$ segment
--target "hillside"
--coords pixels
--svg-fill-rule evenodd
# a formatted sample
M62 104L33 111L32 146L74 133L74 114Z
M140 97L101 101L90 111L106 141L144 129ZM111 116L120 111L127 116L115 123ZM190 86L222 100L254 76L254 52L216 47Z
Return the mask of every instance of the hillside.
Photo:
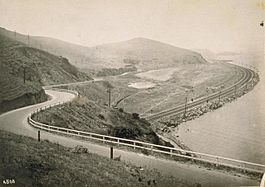
M94 102L89 100L86 97L76 98L73 102L58 106L52 107L33 116L33 120L34 119L43 123L56 126L78 130L92 132L119 137L143 141L152 143L157 144L170 146L170 144L160 139L156 134L151 128L151 124L144 119L141 119L138 114L130 114L125 112L121 109L117 109L111 108L104 106L99 105Z
M29 36L10 31L0 28L0 33L30 46L36 48L41 49L53 54L63 56L67 58L71 64L73 64L81 70L91 74L100 76L121 74L127 71L135 71L136 68L142 70L147 70L160 68L175 67L180 65L193 64L205 64L207 62L199 53L185 49L179 48L168 44L145 38L135 38L127 41L105 44L92 47L86 47L46 37L34 36ZM126 68L124 69L118 69L120 68Z
M92 79L85 74L78 71L77 68L70 64L66 58L56 56L44 51L30 47L24 44L5 36L0 33L0 77L1 75L0 84L0 104L1 108L0 113L12 109L44 101L47 99L44 91L40 86L52 84L65 83Z
M107 158L84 151L83 153L76 152L75 149L64 147L46 140L39 142L31 138L17 135L3 131L0 131L0 147L4 150L3 154L0 154L0 180L1 182L7 179L11 180L12 182L14 178L15 184L5 185L8 186L62 186L148 186L156 184L156 186L170 186L174 185L183 186L196 186L192 182L188 182L172 177L163 175L157 171L148 169L140 170L140 168L127 163L111 160Z
M110 68L113 67L118 67L128 65L133 65L140 69L144 70L161 68L174 67L181 65L192 64L203 64L207 63L205 59L198 53L188 50L180 48L167 44L153 40L148 39L144 38L135 38L130 40L121 42L101 45L90 48L88 55L91 60L99 65Z
M68 43L70 42L65 42L57 39L39 36L33 36L21 34L14 31L10 31L6 29L0 27L0 35L5 36L9 38L19 42L27 45L28 46L48 52L52 54L65 57L70 60L71 64L75 64L80 61L81 62L85 59L84 55L86 52L87 48L85 47L74 44Z

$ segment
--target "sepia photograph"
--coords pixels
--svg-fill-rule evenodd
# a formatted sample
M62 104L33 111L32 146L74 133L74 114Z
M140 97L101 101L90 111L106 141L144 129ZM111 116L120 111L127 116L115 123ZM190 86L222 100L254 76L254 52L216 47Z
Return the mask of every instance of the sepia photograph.
M0 186L7 187L135 187L248 187L265 187L265 25L265 0L0 0Z

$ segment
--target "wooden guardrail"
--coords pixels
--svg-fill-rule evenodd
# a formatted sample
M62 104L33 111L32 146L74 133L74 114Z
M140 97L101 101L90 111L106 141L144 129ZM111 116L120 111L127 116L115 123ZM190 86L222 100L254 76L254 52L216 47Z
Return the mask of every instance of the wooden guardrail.
M195 161L200 161L204 163L208 163L213 164L217 166L224 166L232 168L240 169L244 171L248 171L252 172L263 173L265 172L265 165L244 161L208 154L185 150L172 147L165 146L134 140L105 135L89 132L82 131L66 128L54 126L49 125L32 120L32 115L51 107L62 104L67 102L62 102L53 104L45 107L40 108L35 111L28 116L28 120L29 124L36 128L51 132L79 137L96 140L100 141L104 143L110 143L117 146L121 145L129 147L136 149L147 150L151 152L161 153L167 155L171 157L177 157L189 159ZM72 93L78 96L78 93L71 90L58 89L56 90Z

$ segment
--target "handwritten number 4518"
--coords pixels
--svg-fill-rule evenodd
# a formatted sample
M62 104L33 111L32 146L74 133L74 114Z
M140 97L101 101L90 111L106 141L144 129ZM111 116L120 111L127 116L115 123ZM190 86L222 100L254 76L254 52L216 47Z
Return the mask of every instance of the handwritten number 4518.
M13 179L5 179L4 181L3 179L3 184L7 184L5 185L11 184L15 184L15 180Z

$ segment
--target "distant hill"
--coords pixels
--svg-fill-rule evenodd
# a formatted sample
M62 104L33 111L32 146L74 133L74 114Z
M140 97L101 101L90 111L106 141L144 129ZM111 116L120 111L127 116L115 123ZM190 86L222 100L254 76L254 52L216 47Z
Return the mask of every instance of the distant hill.
M70 64L66 58L56 56L44 51L30 47L25 44L12 39L0 33L0 109L1 107L0 113L12 109L40 102L46 100L46 96L41 86L46 85L60 83L65 83L92 79L85 74L78 71L77 68Z
M107 67L118 67L128 65L133 65L140 69L150 69L163 68L181 65L186 64L198 64L207 63L205 59L198 53L188 50L176 47L171 45L156 41L144 38L136 38L127 41L115 43L106 44L97 46L90 48L89 54L89 58L94 62L99 65Z
M135 70L135 68L144 70L168 67L176 66L186 64L197 64L208 63L199 53L185 49L180 48L164 43L144 38L135 38L127 41L105 44L92 47L86 47L66 42L51 38L35 36L29 36L20 34L10 31L4 29L0 29L1 34L17 40L35 48L41 49L53 54L63 56L67 58L71 64L73 64L83 71L95 74L99 71L99 75L109 74L114 75L118 73L123 73L127 71ZM125 69L118 69L123 68Z

